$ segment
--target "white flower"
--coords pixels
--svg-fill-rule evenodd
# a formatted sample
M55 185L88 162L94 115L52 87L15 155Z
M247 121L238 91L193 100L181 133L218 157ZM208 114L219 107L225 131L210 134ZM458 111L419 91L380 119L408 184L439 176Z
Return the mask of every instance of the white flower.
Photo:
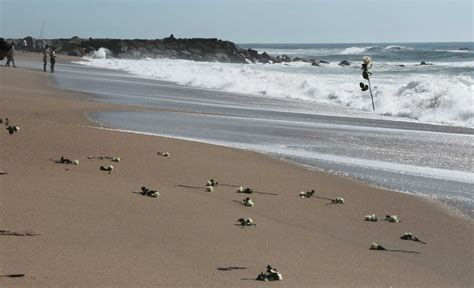
M120 160L120 157L113 157L112 160L114 162L120 162L121 158Z
M74 165L78 165L79 163L79 161L77 160L75 160L71 163Z
M368 65L371 64L371 58L368 56L364 56L363 59L363 63Z
M246 200L248 199L244 199L243 202L244 205L249 207L253 207L254 206L254 202L250 199Z
M206 186L206 190L209 192L213 192L214 188L211 186Z
M341 197L337 197L334 202L340 204L344 204L344 199Z
M242 186L238 188L238 192L243 192L244 190L244 188Z

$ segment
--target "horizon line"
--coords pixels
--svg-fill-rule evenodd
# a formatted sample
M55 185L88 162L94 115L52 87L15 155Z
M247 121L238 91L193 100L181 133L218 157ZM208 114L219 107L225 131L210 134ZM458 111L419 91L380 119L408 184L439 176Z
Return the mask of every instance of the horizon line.
M371 42L353 42L355 41L343 42L336 41L334 42L272 42L242 42L224 39L225 38L211 37L176 37L176 39L191 39L195 38L200 39L212 39L214 38L219 40L228 41L241 45L252 45L256 44L260 45L265 44L282 44L291 45L289 44L298 45L321 44L410 44L433 43L433 44L440 43L474 43L474 40L454 41L447 40L439 41L393 41ZM109 39L132 40L160 40L168 37L158 38L126 38L104 37L105 36L97 37L84 37L76 35L68 37L41 38L36 38L30 35L23 37L6 37L3 39L24 39L28 37L32 37L33 39L40 40L66 39L70 39L74 37L78 37L82 39Z

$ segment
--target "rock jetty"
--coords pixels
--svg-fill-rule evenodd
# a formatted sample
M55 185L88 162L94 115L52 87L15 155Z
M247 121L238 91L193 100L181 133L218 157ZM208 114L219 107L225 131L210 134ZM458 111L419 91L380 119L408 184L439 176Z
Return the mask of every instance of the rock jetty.
M221 40L214 38L176 38L172 35L163 39L123 39L93 38L81 38L77 36L67 39L36 39L31 37L27 37L22 39L9 39L5 40L10 44L14 42L16 51L41 52L46 45L55 47L56 53L65 55L82 57L90 54L102 47L108 49L111 57L120 58L136 59L148 57L153 58L159 58L182 59L198 61L211 61L231 63L279 63L283 61L289 61L288 56L278 59L265 53L258 53L258 51L251 49L242 49L233 42Z

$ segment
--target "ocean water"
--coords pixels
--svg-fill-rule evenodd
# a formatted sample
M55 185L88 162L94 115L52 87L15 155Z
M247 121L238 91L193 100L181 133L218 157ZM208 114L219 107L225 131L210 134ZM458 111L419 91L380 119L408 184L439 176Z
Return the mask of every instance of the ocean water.
M54 78L58 87L90 93L99 101L164 108L168 112L103 112L90 114L92 119L113 129L192 140L261 152L314 168L349 176L369 184L404 192L426 196L448 204L474 218L474 111L473 104L474 60L473 43L425 43L419 44L243 44L240 47L251 47L275 56L285 54L294 57L312 58L331 62L317 67L301 62L282 64L235 64L164 59L151 59L131 60L109 58L106 49L100 49L97 53L74 64L60 64L61 73L55 73ZM363 81L360 68L362 57L367 55L373 58L372 80L376 110L372 111L370 95L359 90L359 82ZM337 64L344 59L353 63L348 67L342 67ZM433 65L418 65L423 60Z
M358 83L363 81L360 68L362 56L370 56L373 61L372 76L371 81L377 115L399 117L406 120L457 126L474 127L473 89L474 85L474 42L467 43L367 44L240 44L240 48L252 48L276 56L285 54L291 57L302 57L308 59L324 60L331 63L315 67L303 62L293 62L285 64L236 64L148 58L139 60L129 60L108 58L106 49L101 49L94 55L78 63L94 67L122 70L143 77L174 82L183 85L241 93L273 98L283 98L342 106L364 111L372 111L370 93L360 91ZM337 64L344 59L352 62L350 67L342 67ZM433 65L419 65L422 60Z

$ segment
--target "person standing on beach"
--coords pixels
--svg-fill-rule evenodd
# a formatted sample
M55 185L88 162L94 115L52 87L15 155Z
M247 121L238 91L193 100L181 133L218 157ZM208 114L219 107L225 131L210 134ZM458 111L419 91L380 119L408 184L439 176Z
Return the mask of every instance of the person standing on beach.
M10 66L10 62L12 62L13 67L16 68L16 66L14 60L15 53L14 48L14 44L12 41L11 46L11 47L6 56L7 56L7 61L5 65L5 66L9 67Z
M43 71L46 72L47 70L47 60L48 48L49 48L47 45L45 48L44 46L43 53Z
M55 52L55 48L53 47L51 47L49 51L50 61L50 65L51 73L54 73L55 59L56 57Z

